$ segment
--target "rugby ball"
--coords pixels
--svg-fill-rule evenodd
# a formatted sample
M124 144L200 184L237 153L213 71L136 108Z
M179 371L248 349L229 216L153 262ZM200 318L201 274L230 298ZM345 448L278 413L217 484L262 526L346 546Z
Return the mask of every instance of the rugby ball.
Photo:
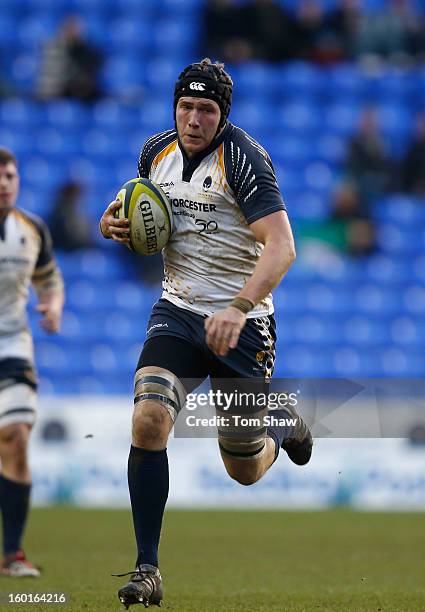
M159 185L146 178L134 178L123 184L116 197L122 202L122 206L115 213L116 218L128 218L130 222L130 241L127 245L130 250L140 255L152 255L161 251L170 238L173 228L172 209L168 198Z

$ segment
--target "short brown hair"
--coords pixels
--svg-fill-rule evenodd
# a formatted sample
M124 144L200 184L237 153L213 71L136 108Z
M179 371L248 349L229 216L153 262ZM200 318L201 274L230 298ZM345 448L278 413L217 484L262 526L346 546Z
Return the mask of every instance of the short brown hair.
M17 160L14 154L8 149L4 147L0 147L0 165L5 165L11 162L12 163L17 167Z

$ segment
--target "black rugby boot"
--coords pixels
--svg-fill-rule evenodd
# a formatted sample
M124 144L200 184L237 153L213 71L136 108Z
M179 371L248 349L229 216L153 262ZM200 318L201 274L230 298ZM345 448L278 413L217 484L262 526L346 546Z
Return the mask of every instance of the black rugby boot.
M274 431L281 442L281 446L286 452L291 461L300 466L304 465L308 463L312 455L313 439L309 428L307 425L292 406L287 405L278 409L269 409L269 416L275 419L284 420L286 425L274 425L274 422L269 429ZM288 420L296 420L295 425L288 423Z
M155 566L147 564L143 564L131 572L123 574L115 574L115 576L121 576L131 575L129 582L118 590L118 598L127 610L132 604L143 604L146 608L150 605L154 605L161 606L163 597L162 578L159 571Z
M284 407L290 414L293 419L297 419L296 425L292 426L291 430L282 442L282 447L286 452L291 460L298 465L304 465L308 463L312 454L313 440L312 435L308 426L298 414L293 407L289 406Z

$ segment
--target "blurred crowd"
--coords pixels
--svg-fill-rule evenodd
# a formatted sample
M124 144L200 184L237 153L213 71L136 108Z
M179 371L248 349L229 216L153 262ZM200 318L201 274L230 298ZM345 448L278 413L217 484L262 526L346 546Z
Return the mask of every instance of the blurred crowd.
M360 0L339 0L331 10L325 11L318 0L299 0L290 11L282 0L208 0L203 10L199 52L235 65L254 60L274 63L299 60L325 66L348 61L396 62L398 68L420 65L425 61L425 12L416 14L412 0L388 0L384 7L366 13L360 9ZM392 159L386 142L380 130L376 110L367 107L361 115L358 128L349 141L340 179L334 190L329 217L319 230L328 242L352 255L363 255L375 250L375 234L371 211L374 202L387 192L399 191L425 198L425 113L419 113L409 142L401 159ZM86 34L84 19L78 15L68 15L40 51L40 69L33 96L41 102L64 97L91 105L104 95L100 83L105 51L96 47ZM61 186L53 205L50 224L57 248L71 250L90 247L94 244L81 202L82 186L72 181ZM0 79L0 97L13 94L10 86Z
M374 108L366 108L361 115L357 131L349 141L345 161L343 165L341 181L335 186L330 216L324 223L316 225L313 238L322 240L335 248L354 256L359 256L374 252L376 245L376 238L372 212L373 204L386 194L392 192L403 192L419 198L425 198L425 114L419 114L416 120L415 131L405 154L401 160L392 159L388 152L388 148L379 128L378 115ZM306 230L307 237L312 228Z
M248 0L242 3L238 0L209 0L205 9L204 20L205 52L232 63L239 63L255 59L278 62L295 59L309 61L324 65L342 61L372 58L408 64L422 61L425 56L425 22L423 14L417 14L409 0L390 0L384 8L368 13L362 12L359 0L340 0L333 9L326 11L318 0L299 0L293 13L285 8L285 3L272 0Z
M42 67L38 82L36 94L42 101L54 98L72 98L87 102L93 102L101 96L99 84L99 73L102 63L102 57L100 51L85 38L84 23L81 17L70 15L64 20L55 36L47 42L42 53Z

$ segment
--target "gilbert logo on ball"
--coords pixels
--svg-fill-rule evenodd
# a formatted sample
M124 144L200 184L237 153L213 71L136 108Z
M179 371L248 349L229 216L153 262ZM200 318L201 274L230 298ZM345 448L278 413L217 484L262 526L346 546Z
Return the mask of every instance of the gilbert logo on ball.
M149 179L143 178L128 180L121 188L116 197L123 203L116 215L119 218L128 218L130 222L130 241L127 246L131 250L141 255L152 255L162 250L170 238L173 228L173 221L171 205L166 194L162 191L161 187Z

